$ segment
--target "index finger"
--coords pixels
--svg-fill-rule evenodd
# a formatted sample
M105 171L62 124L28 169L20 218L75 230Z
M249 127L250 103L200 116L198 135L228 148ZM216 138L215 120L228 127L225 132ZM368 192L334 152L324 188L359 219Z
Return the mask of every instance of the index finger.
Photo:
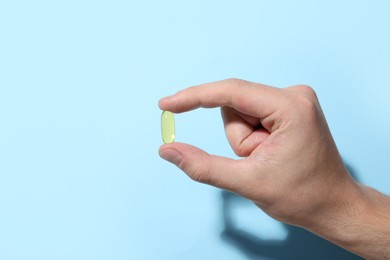
M283 94L280 89L264 85L236 79L227 79L229 80L224 80L192 87L182 90L171 96L163 98L159 101L159 107L163 110L167 110L176 113L186 112L201 107L210 108L228 106L248 115L264 118L275 112L275 110L279 108L282 103Z

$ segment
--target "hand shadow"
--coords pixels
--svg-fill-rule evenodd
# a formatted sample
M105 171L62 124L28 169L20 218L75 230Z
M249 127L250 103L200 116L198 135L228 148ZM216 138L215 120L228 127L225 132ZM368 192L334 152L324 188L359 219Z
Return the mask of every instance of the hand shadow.
M351 260L356 259L363 259L353 254L302 228L282 223L288 232L287 236L285 240L265 240L260 238L248 231L237 228L234 224L235 220L232 213L233 210L239 210L239 208L234 208L242 204L247 204L248 200L237 195L226 191L222 191L223 202L222 206L224 225L224 229L221 234L222 239L239 250L250 259L270 259L274 260L295 259L303 260L308 259L324 260L335 259ZM353 177L355 177L350 167L347 167Z

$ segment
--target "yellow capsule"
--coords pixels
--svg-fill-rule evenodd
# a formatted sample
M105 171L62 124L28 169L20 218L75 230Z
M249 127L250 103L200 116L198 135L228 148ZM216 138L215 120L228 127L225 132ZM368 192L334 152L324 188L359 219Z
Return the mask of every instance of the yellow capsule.
M161 119L161 127L162 139L164 143L170 143L174 142L175 138L175 128L174 115L172 112L168 111L163 111Z

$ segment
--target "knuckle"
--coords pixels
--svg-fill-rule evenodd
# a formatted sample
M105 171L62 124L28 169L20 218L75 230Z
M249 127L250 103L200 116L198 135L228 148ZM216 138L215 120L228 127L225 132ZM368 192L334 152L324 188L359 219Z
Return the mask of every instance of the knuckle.
M303 84L299 84L301 85L297 85L290 87L287 88L287 89L292 91L296 93L296 94L300 94L308 97L313 99L317 99L317 95L315 91L311 86Z
M229 78L225 80L226 82L233 83L239 83L243 80L236 78Z
M319 114L320 108L316 94L314 90L314 89L309 86L305 85L300 85L296 87L299 91L295 93L292 97L293 102L294 106L299 112L299 114L304 116L307 119L311 120L316 118Z
M224 81L226 81L224 82L232 86L242 86L247 82L241 79L235 78L229 78L224 80Z
M305 110L308 112L312 112L317 110L317 106L316 101L306 96L300 96L299 101L300 106Z
M201 167L199 164L198 166L194 166L188 170L188 174L192 180L196 181L197 182L208 184L211 184L211 180L210 173L207 168Z
M305 84L301 85L298 86L302 92L308 95L312 96L316 96L316 92L315 91L311 86L307 85L303 85Z
M234 107L238 105L241 107L248 106L248 97L245 93L245 91L252 83L248 81L236 78L231 78L223 80L223 82L227 89L229 89L230 96L228 100L227 106Z
M316 102L311 99L307 98L301 98L299 106L300 106L301 110L301 114L309 121L315 121L318 116L319 109L317 104L316 103Z

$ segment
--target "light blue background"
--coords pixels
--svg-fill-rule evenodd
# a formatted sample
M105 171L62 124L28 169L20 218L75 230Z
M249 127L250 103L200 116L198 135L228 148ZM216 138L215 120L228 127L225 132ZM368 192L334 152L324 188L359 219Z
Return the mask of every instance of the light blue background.
M340 152L362 182L390 194L389 134L390 54L390 1L377 1L254 1L177 1L0 1L0 259L248 259L244 253L220 237L223 228L222 197L218 189L194 183L177 169L159 158L157 152L160 143L160 112L156 104L159 98L191 85L232 77L236 77L281 87L302 83L312 85L317 92ZM176 116L178 141L192 143L212 153L233 157L225 137L218 109L203 109ZM288 235L284 227L251 205L236 209L235 217L240 228L256 233L259 238L282 240Z

